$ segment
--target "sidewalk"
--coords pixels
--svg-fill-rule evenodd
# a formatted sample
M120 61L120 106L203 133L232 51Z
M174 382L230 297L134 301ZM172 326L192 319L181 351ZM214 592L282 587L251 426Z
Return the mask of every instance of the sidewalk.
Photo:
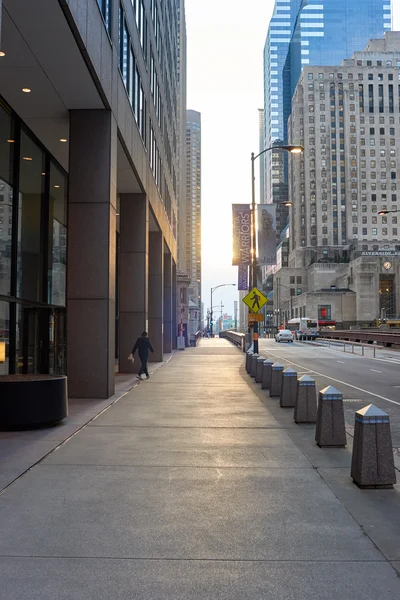
M198 348L178 353L148 381L141 383L10 486L0 495L0 598L7 600L342 600L372 598L386 600L400 598L400 579L395 569L400 567L400 536L396 522L387 527L394 513L398 524L399 491L360 491L347 479L349 450L320 450L312 443L310 427L299 428L249 380L243 369L244 355L224 340L203 340ZM381 542L373 528L386 531ZM373 515L381 513L380 522L367 521Z

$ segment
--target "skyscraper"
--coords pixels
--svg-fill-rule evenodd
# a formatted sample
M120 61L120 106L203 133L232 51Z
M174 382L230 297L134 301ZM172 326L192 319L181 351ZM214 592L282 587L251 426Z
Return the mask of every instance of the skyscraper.
M186 266L185 270L191 281L189 289L189 305L191 301L198 307L199 317L201 313L201 114L193 110L188 110L186 124L186 218L185 241Z
M290 196L292 201L289 267L276 271L275 290L282 301L286 288L278 289L281 281L290 288L290 303L285 302L286 318L318 314L318 319L347 323L370 323L381 316L396 317L400 310L400 237L398 225L400 138L400 99L398 86L400 79L400 32L387 32L383 39L370 40L364 51L358 51L339 65L325 66L305 66L295 90L289 122L289 141L304 145L304 156L298 160L292 160L289 179Z
M271 19L264 49L264 148L272 146L274 141L284 139L283 81L283 73L292 35L301 3L301 0L275 0L275 5L273 15ZM273 187L274 183L279 184L283 179L284 175L277 164L272 170L273 159L279 153L265 153L265 170L273 176L266 176L264 199L267 203L273 201L274 195Z
M185 41L184 0L88 0L34 3L23 0L1 0L0 7L2 25L0 63L0 347L7 361L0 360L0 374L67 374L69 396L77 398L108 398L114 394L116 358L122 373L133 369L128 357L133 335L147 329L155 351L153 358L159 361L176 346L176 283L178 204L183 170L180 164L182 146L186 148L185 76Z
M265 149L280 141L287 141L287 121L291 112L291 100L303 66L339 64L343 58L364 47L369 39L382 37L385 31L391 30L391 0L327 0L323 3L319 0L276 0L274 12L269 28L264 51L264 72L265 84L264 88L265 110ZM267 202L281 202L287 200L288 184L287 156L269 152L266 157L265 198ZM278 225L279 231L285 226L285 215L281 215Z
M369 39L381 38L386 31L390 31L392 23L391 0L326 0L323 5L319 0L303 0L297 17L284 68L284 135L287 135L287 120L291 111L291 101L302 70L304 66L319 66L340 64L343 59L366 45Z

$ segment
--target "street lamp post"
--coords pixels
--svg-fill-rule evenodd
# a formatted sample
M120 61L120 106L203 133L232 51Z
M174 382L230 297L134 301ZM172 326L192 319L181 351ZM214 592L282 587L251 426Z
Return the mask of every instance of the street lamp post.
M284 150L295 155L301 153L305 149L301 146L291 145L276 145L268 148L256 155L252 152L251 157L251 166L252 188L252 204L251 237L252 255L250 281L250 290L256 286L257 259L256 252L256 210L255 187L255 168L254 163L257 158L269 151ZM253 348L255 353L258 353L258 322L254 322L253 327ZM283 204L291 205L291 201Z
M211 287L211 302L210 307L211 305L210 320L210 334L212 338L213 336L213 294L218 288L228 286L236 286L236 284L232 283L234 284L221 284L217 286L213 287Z
M289 310L290 318L292 318L292 299L291 288L285 285L280 283L277 283L273 285L277 285L278 287L282 287L288 290L289 290Z
M390 213L396 213L400 212L400 209L396 209L392 210L383 210L378 212L378 215L383 216L384 216Z

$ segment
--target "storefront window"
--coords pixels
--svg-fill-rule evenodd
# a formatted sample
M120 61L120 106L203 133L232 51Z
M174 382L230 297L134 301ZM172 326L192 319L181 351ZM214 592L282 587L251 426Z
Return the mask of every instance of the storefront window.
M66 374L66 310L67 214L67 176L13 112L0 99L0 331L0 376L10 373L31 374L37 373Z
M331 305L319 305L318 308L318 319L321 320L331 320Z
M9 373L9 303L5 302L0 302L0 375L5 375Z
M67 185L66 176L52 163L50 169L49 242L48 271L48 303L60 306L65 306L66 300L66 274L67 252Z
M14 141L13 123L10 114L0 106L0 129L1 133L0 140L0 295L10 295L11 279L11 253L12 231L12 209L13 189L12 185L13 175L13 163Z
M45 170L45 155L38 145L22 130L21 137L20 178L18 206L19 211L18 224L18 276L17 293L19 298L37 302L41 300L41 295L43 276L42 269L41 228L42 208L44 196L46 175Z

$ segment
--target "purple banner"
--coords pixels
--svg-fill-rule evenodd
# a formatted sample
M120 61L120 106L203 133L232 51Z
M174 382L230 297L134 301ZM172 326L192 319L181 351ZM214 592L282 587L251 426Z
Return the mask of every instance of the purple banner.
M248 266L244 265L239 265L238 268L238 290L241 291L248 291Z
M232 204L233 230L233 251L232 264L235 266L242 265L249 266L251 262L251 216L250 205L246 204Z

